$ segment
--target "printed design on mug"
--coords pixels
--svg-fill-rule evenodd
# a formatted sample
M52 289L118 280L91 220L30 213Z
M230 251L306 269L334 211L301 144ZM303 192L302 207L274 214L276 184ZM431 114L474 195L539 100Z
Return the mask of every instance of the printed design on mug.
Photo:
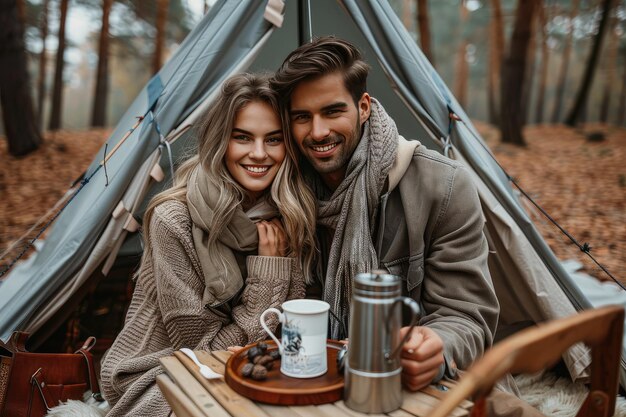
M305 350L302 344L302 337L300 328L291 321L287 321L283 329L283 340L284 352L289 355L299 355L297 354L305 355Z
M303 345L303 337L306 338L306 331L300 325L300 321L291 320L287 320L283 327L282 334L283 347L284 351L281 360L283 363L283 369L293 374L313 374L324 371L325 364L322 355L307 355L305 347Z

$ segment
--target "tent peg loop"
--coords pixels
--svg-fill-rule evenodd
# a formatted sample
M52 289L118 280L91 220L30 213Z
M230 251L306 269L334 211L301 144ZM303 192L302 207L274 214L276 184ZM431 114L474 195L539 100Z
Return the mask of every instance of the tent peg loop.
M174 179L174 175L175 173L173 159L172 154L171 145L163 136L162 138L159 147L165 147L167 150L169 162L170 171L172 182L173 184Z
M152 121L156 131L159 136L159 147L161 148L165 147L167 149L169 161L171 178L172 178L172 184L174 180L174 166L172 154L171 145L162 133L158 120L154 112L150 111L152 117Z
M458 121L462 121L462 120L458 115L453 112L451 112L449 113L449 117L451 120Z

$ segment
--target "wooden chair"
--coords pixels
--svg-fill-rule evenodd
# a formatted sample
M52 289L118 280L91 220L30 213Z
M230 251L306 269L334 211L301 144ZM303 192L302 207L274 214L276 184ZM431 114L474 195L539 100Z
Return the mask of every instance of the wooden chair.
M535 373L557 363L564 351L577 342L583 342L590 347L592 360L589 393L576 416L610 417L614 414L616 396L618 391L618 379L624 322L624 308L615 306L588 310L567 318L559 319L524 330L498 343L464 373L457 386L449 391L447 397L432 412L428 417L446 417L462 401L472 396L475 404L471 416L484 416L486 411L485 400L496 382L508 373Z

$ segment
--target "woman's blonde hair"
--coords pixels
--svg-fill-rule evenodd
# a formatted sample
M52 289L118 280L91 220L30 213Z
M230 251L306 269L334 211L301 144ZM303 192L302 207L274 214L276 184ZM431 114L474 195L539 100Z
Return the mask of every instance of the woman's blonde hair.
M198 152L177 169L172 187L156 195L149 204L145 213L143 222L144 244L144 258L152 255L148 237L150 221L155 207L168 200L176 200L186 203L187 185L192 172L200 164L205 174L221 190L210 226L208 245L210 249L215 244L220 233L229 223L237 206L249 197L245 189L234 180L226 166L225 157L237 112L251 102L262 102L270 105L277 115L280 115L276 93L269 87L268 76L259 74L241 74L232 77L224 82L220 94L205 115L198 132ZM285 129L284 135L287 157L283 161L271 186L270 201L280 212L288 241L289 256L293 256L298 259L307 282L311 282L311 271L315 249L315 235L316 203L312 193L304 182L296 164L296 150Z

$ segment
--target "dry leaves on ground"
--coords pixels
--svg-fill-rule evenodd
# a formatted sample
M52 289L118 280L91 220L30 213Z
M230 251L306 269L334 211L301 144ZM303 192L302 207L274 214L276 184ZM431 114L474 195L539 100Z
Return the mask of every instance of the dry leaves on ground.
M87 131L72 132L66 131L46 132L42 146L38 150L22 158L15 158L9 155L5 138L0 137L0 194L2 198L0 202L0 253L4 252L9 246L13 244L63 197L65 193L86 169L110 133L110 129L98 129ZM8 264L9 259L0 259L0 265ZM23 244L11 252L13 256L19 251ZM38 230L38 228L27 236L32 239Z
M506 171L520 184L523 189L581 244L588 243L591 247L591 254L616 277L626 284L626 161L626 129L597 125L588 125L583 129L573 129L559 125L548 125L530 126L524 130L527 147L520 147L499 142L499 131L488 125L477 123L477 127ZM585 271L602 280L609 278L598 267L537 210L532 210L532 219L552 249L560 259L576 259L583 263ZM591 142L586 138L595 133L605 134L605 141Z

